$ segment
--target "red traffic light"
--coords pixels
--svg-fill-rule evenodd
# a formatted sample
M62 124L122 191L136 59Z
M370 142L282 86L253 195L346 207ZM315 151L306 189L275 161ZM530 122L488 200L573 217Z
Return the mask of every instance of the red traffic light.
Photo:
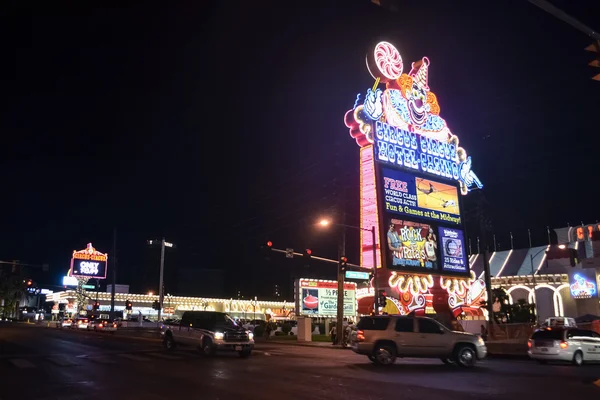
M306 254L310 256L312 253L313 252L309 249L306 249Z
M266 243L268 247L272 247L273 243L271 241L267 241L267 243Z
M344 263L347 263L348 260L347 257L343 256L340 260Z
M27 279L27 286L31 286L33 282L32 281L30 278L28 281Z

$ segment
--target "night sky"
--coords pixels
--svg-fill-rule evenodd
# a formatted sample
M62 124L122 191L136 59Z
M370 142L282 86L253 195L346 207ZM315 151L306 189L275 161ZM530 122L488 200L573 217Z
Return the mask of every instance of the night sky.
M297 264L279 257L265 264L258 249L269 238L276 247L311 248L314 254L336 258L339 233L317 231L312 225L321 216L347 214L346 223L358 224L358 148L342 121L357 96L374 83L363 62L366 51L379 39L394 43L407 63L430 57L429 86L439 99L441 114L473 159L473 167L483 182L488 211L501 248L508 246L508 232L513 231L516 246L527 246L527 228L531 228L534 244L544 243L546 228L597 221L593 192L598 183L596 163L600 83L589 79L600 71L587 65L594 57L583 49L593 42L589 37L526 1L400 1L401 12L389 12L364 0L347 1L277 2L191 2L186 6L159 9L143 6L95 8L90 3L31 9L2 5L0 29L2 44L1 173L0 259L50 264L53 284L66 272L72 249L82 249L90 241L101 251L112 251L113 229L117 227L120 280L128 280L127 269L144 262L145 240L163 236L177 244L177 262L190 267L224 269L227 279L226 296L240 290L247 295L270 295L273 283L286 287ZM554 4L593 28L600 29L600 2L553 0ZM348 231L348 258L358 262L358 235ZM334 274L332 267L314 264L311 273Z

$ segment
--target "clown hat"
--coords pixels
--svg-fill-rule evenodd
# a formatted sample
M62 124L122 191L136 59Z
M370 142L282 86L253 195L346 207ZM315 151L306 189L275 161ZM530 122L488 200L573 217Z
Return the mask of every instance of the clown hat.
M416 83L421 87L429 91L428 82L428 67L430 63L429 59L427 57L423 57L420 61L412 63L412 68L409 75L413 77Z

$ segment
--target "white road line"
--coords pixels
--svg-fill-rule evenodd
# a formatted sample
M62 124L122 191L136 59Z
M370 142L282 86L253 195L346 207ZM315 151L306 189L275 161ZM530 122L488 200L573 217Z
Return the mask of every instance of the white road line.
M88 360L98 363L103 364L115 364L115 361L112 359L104 357L89 357Z
M80 365L64 357L52 357L50 358L45 358L49 361L57 365L63 367Z
M9 359L8 361L18 368L22 368L20 369L27 368L35 368L35 365L29 361L24 359Z
M151 359L147 357L144 357L132 354L118 354L119 357L121 357L135 361L150 361Z
M176 360L182 359L182 357L167 354L159 353L147 353L147 355L148 355L165 359Z

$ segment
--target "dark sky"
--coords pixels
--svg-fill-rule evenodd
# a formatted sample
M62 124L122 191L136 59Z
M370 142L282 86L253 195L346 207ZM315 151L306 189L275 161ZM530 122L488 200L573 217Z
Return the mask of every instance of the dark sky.
M374 41L386 38L397 46L406 62L430 57L429 85L440 101L441 114L473 158L475 170L483 181L493 224L501 244L512 230L517 244L526 245L526 228L531 228L535 241L543 241L546 227L597 221L593 192L598 180L595 165L600 104L600 83L589 78L600 71L586 65L593 56L583 50L592 41L584 34L526 1L400 1L402 12L387 12L365 0L348 1L266 2L259 1L197 2L160 9L147 6L101 8L90 3L31 9L4 5L1 12L2 71L0 131L2 135L1 180L0 259L49 264L56 277L66 272L71 251L91 241L101 251L111 251L113 227L118 228L119 267L124 271L141 260L145 240L162 236L178 244L178 261L187 266L225 269L229 283L227 290L259 291L275 283L287 284L290 267L282 260L265 265L258 255L258 246L269 238L277 247L312 248L314 253L336 258L336 232L318 232L309 226L318 216L346 208L348 223L358 223L358 148L343 123L344 114L373 81L365 68L364 55ZM592 27L600 29L598 1L553 0L555 4ZM347 239L350 261L357 260L357 235L352 231ZM337 201L345 187L346 202ZM265 282L256 287L256 275Z

